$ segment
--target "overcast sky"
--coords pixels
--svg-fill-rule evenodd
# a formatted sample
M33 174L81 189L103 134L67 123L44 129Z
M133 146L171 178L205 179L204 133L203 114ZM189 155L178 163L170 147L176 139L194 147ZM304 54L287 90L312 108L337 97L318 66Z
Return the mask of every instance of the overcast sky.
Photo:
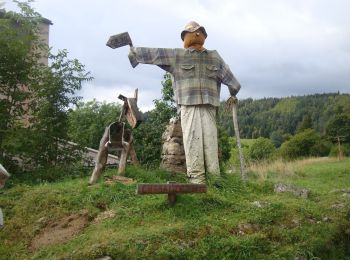
M205 45L206 49L216 49L227 63L243 87L238 94L239 99L249 98L278 97L330 92L350 93L350 0L344 0L208 0L198 1L186 0L101 0L97 1L79 0L36 0L32 5L38 12L53 22L50 31L50 44L55 52L58 49L68 49L70 58L78 58L93 75L94 81L84 84L81 94L85 100L117 101L117 94L132 95L134 89L139 87L139 105L143 113L153 107L153 100L161 96L161 83L164 73L160 68L150 65L140 65L133 69L127 57L128 47L113 50L105 45L110 35L128 31L135 46L154 47L182 48L180 33L189 21L194 20L205 27L208 35ZM13 2L1 0L6 10L13 10ZM223 85L220 99L226 99L229 95L227 88Z

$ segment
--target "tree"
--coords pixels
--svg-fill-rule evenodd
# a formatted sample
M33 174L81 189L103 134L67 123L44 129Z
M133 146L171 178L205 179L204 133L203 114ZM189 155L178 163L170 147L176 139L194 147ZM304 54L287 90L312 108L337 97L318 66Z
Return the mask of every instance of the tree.
M343 107L339 106L336 110L336 114L332 117L331 117L327 123L326 128L326 134L331 141L336 144L337 148L336 147L338 159L342 158L344 154L346 155L348 154L347 150L345 151L344 152L344 147L341 145L344 143L350 143L350 116L346 115L344 111Z
M67 158L64 153L61 144L62 140L67 140L68 136L68 108L77 103L80 97L75 95L76 91L81 89L83 81L91 80L90 73L85 71L84 66L77 59L71 60L67 58L68 52L65 50L59 51L57 55L50 54L51 65L44 70L39 80L39 84L33 88L33 100L32 104L33 116L31 121L32 141L35 148L33 151L33 157L38 164L45 165L55 164L59 161L66 161ZM67 157L71 157L68 153Z
M40 60L44 55L48 55L48 50L38 37L38 24L43 19L41 15L33 10L28 3L22 3L15 1L22 11L18 14L4 11L4 19L0 19L0 45L1 49L0 60L1 108L2 128L0 140L1 156L21 155L31 159L37 166L55 165L60 161L67 163L66 156L73 158L67 153L70 149L59 143L67 137L67 131L68 121L67 117L68 109L71 105L76 103L80 98L74 93L81 88L82 82L92 79L89 72L86 72L84 66L77 59L69 60L67 50L59 51L57 55L49 54L50 66L43 65Z
M76 105L75 109L70 110L68 114L68 139L84 146L93 148L98 149L100 140L104 132L105 127L106 127L113 122L117 121L118 117L121 112L121 105L114 103L108 103L104 102L102 103L95 100L84 103L85 102L80 102Z
M38 40L37 33L37 24L42 17L31 10L28 5L22 3L18 5L21 9L21 13L7 12L4 9L0 10L0 105L0 160L5 160L5 149L11 146L11 140L13 136L13 132L22 128L27 124L28 117L24 117L28 112L29 108L28 100L30 100L31 90L38 82L35 78L40 74L43 67L39 62L40 54L44 47Z
M330 138L331 138L333 142L337 142L338 138L341 138L344 142L349 143L350 143L350 117L344 113L342 109L340 108L339 107L338 113L331 117L327 123L326 128L326 135Z
M173 98L174 94L172 87L171 78L170 74L166 73L162 82L162 98L154 100L155 108L145 114L145 121L138 128L133 130L133 134L136 140L135 145L135 149L139 159L142 164L153 166L158 166L160 162L162 143L162 135L170 119L176 115L176 107L175 102Z
M304 115L302 121L300 121L297 127L297 133L301 132L307 129L311 129L312 127L312 122L311 118L309 114L305 114L307 115Z

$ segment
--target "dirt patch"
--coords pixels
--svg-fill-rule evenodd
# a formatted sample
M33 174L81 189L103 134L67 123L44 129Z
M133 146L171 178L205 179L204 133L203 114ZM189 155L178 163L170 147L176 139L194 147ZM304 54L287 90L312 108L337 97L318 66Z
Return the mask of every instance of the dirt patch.
M50 245L57 244L64 242L80 232L88 225L89 221L88 216L88 212L85 210L79 213L70 215L63 218L57 221L49 223L39 234L34 237L31 244L31 248L35 250L36 249Z
M95 223L99 223L104 220L114 218L116 216L116 212L113 210L108 210L106 211L105 211L99 214L94 220Z
M125 184L132 184L136 182L131 178L126 177L122 176L113 176L111 177L105 177L105 183L108 184L112 184L116 182L119 182Z

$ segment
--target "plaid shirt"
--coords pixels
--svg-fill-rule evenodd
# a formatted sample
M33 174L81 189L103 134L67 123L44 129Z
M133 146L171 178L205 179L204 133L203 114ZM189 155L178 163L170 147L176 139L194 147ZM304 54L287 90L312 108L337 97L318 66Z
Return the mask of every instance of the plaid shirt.
M208 50L198 51L192 48L186 49L147 48L141 47L130 47L129 59L132 66L135 67L140 63L157 65L166 71L172 74L173 78L173 87L177 104L182 105L187 105L210 104L214 106L219 106L220 91L222 83L228 86L231 95L235 96L240 89L240 85L229 68L229 67L215 50Z

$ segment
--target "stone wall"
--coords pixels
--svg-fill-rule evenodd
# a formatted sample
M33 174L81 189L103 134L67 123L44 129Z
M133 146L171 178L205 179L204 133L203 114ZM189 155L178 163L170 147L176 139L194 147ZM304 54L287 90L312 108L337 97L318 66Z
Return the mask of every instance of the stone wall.
M172 172L181 173L186 173L186 162L184 149L183 145L183 141L181 123L178 118L172 118L167 126L165 131L162 136L162 140L163 144L161 158L162 156L161 168Z

